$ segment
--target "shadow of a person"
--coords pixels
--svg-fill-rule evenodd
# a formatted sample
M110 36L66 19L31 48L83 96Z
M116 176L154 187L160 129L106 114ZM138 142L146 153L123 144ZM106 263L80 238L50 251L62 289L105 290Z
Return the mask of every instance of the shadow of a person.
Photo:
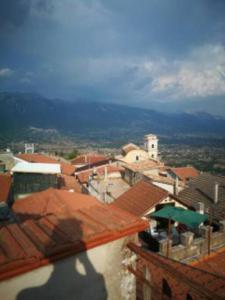
M97 300L103 300L107 299L107 290L106 292L104 277L99 273L95 269L87 255L85 243L81 240L83 235L81 225L79 221L75 219L62 219L53 229L50 236L50 242L42 251L48 258L52 264L53 270L47 282L39 286L36 277L35 282L33 287L30 287L23 290L17 295L17 300L43 300L47 299L56 300L84 300L88 299ZM58 260L54 258L56 255L60 255L63 251L71 254L65 258ZM80 252L76 254L72 254L73 252ZM42 272L46 272L44 268ZM39 222L37 219L35 222Z

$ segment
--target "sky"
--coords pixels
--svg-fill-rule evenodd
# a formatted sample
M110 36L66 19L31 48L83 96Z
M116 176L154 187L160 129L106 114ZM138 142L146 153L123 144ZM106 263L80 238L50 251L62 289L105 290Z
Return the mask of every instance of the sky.
M0 91L13 91L37 93L50 98L57 98L71 101L80 100L102 101L156 109L169 112L182 111L202 111L225 116L225 0L219 0L36 0L0 0Z

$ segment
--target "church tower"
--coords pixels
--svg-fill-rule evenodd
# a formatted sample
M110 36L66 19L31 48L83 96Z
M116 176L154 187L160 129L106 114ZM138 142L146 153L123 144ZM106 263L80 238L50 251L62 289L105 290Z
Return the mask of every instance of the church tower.
M145 144L145 148L148 153L149 157L149 159L153 159L158 160L158 140L157 136L152 134L149 134L144 136Z

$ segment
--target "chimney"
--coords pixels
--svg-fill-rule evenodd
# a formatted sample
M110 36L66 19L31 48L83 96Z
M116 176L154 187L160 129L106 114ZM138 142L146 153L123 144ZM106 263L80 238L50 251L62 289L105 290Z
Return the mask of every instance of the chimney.
M174 195L177 195L178 193L178 187L179 183L178 178L177 176L174 183Z
M201 214L204 214L204 203L202 202L198 202L198 208L197 212Z
M214 190L214 203L217 204L218 203L218 199L219 185L218 183L215 183Z

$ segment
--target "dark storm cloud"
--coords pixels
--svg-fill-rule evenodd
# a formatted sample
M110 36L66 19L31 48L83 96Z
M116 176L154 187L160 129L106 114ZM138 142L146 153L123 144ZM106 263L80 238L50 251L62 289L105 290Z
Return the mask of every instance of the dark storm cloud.
M21 26L24 22L26 18L29 13L30 7L30 1L28 0L16 0L18 1L12 0L1 0L0 3L0 27L2 31L5 30L19 26Z
M171 101L180 102L199 96L202 104L207 97L220 97L225 95L225 85L224 81L225 67L225 0L191 0L187 1L175 0L73 0L1 0L0 5L0 72L1 76L0 89L17 90L41 93L48 96L74 99L78 97L94 100L111 101L150 107L152 103Z
M164 53L167 55L176 55L188 51L192 46L200 45L207 42L225 41L225 1L221 0L191 0L187 1L173 0L155 0L151 1L147 0L140 1L130 0L116 1L102 1L113 14L115 22L114 23L115 27L121 34L124 38L123 47L125 51L129 51L146 53L154 51L156 53ZM127 44L131 46L129 50Z
M53 5L52 1L48 0L1 0L0 3L0 27L1 31L15 29L23 25L29 15L32 5L37 8L36 9L41 11L52 12L53 9Z

